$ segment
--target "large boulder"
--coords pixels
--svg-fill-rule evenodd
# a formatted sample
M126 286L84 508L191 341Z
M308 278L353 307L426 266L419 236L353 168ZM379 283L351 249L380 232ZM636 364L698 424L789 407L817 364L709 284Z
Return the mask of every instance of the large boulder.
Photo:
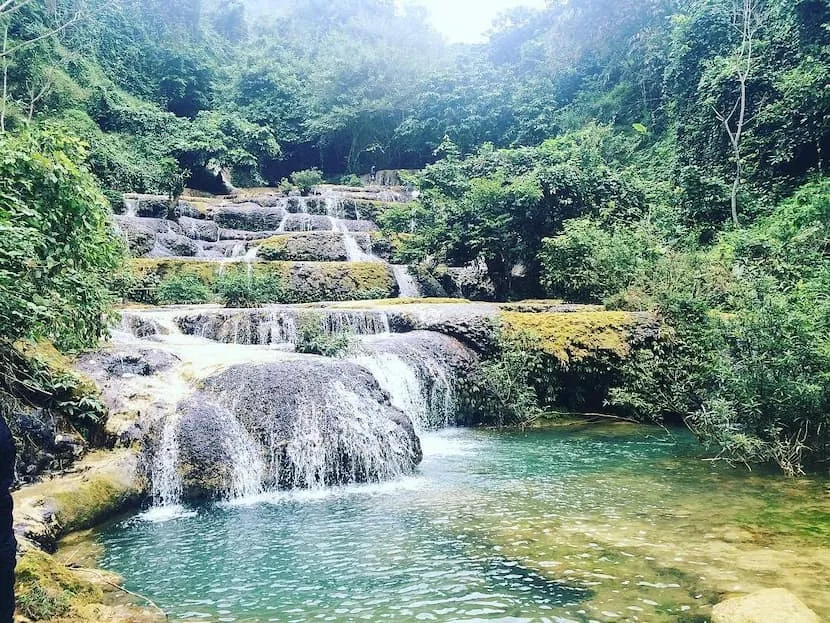
M730 599L716 605L713 609L711 623L820 623L819 617L802 602L791 591L781 588L763 590L747 595Z
M157 218L161 219L166 218L170 205L170 201L168 197L164 195L130 194L124 195L124 214L129 216L149 218Z
M219 240L219 228L216 222L207 220L193 218L186 216L179 217L179 224L184 234L188 237L195 240L200 240L210 242L214 242Z
M181 229L176 223L162 219L118 215L114 218L116 227L127 243L130 254L134 257L143 257L149 255L155 246L159 235L169 233L181 233Z
M332 225L331 219L323 215L301 214L289 214L284 221L282 226L283 231L288 232L321 231L332 231Z
M268 207L249 202L244 203L221 205L214 210L213 218L220 228L253 231L277 231L286 213L285 209L280 206Z
M339 262L349 260L343 234L339 233L314 231L315 232L296 232L273 237L262 242L258 247L257 258L269 261L283 260L292 261L306 261ZM364 251L369 239L364 235Z
M312 488L352 483L382 481L411 473L422 457L420 443L408 417L393 407L371 374L356 365L338 360L305 359L264 364L246 364L234 366L207 379L203 390L180 404L177 436L179 468L184 496L189 499L207 499L220 497L236 490L241 474L258 474L263 489L280 488Z

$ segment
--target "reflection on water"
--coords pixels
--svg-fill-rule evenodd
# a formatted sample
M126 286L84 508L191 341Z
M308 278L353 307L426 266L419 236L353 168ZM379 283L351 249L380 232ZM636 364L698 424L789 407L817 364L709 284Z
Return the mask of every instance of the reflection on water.
M205 509L164 522L144 521L139 517L105 527L94 536L105 550L100 564L128 577L127 587L150 597L169 611L173 620L243 621L374 620L475 621L704 621L711 605L726 594L782 586L795 592L822 616L830 616L830 597L824 589L830 582L830 499L826 482L786 480L772 475L733 470L698 460L694 442L685 435L667 437L662 431L624 426L516 433L447 431L424 438L425 459L418 476L382 485L346 487L321 493L281 493Z

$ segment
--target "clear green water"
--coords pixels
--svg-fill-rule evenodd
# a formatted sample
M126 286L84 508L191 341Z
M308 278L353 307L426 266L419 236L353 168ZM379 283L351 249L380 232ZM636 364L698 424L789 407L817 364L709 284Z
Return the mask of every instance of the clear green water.
M315 493L281 494L242 504L201 509L194 515L156 524L136 517L106 526L92 536L104 548L99 564L127 577L127 587L149 597L170 612L172 620L237 621L558 621L704 621L711 604L727 594L777 586L791 589L823 616L830 616L830 492L827 481L796 481L718 466L699 460L694 442L685 435L670 437L655 429L611 426L526 432L445 431L425 438L426 458L417 476L400 482Z

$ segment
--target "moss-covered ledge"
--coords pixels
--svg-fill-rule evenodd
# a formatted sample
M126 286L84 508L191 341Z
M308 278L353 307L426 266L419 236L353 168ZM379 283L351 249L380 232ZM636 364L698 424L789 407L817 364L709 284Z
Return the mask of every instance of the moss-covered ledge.
M236 275L250 275L257 278L274 277L281 283L279 300L267 301L271 303L296 303L357 300L395 297L399 290L393 273L389 266L380 262L297 262L287 261L221 262L164 258L160 259L136 259L130 261L133 283L128 297L136 302L155 303L154 294L160 282L171 277L195 277L216 295L216 285L222 277Z
M152 623L165 620L164 616L154 608L132 605L118 588L123 583L119 576L98 570L69 565L52 555L60 538L70 533L92 527L112 516L125 511L137 504L145 492L145 485L139 475L137 452L126 449L115 451L101 451L89 455L79 463L73 471L23 488L14 493L14 528L18 543L18 559L15 591L18 603L19 621L59 621L65 623L121 622Z
M591 358L610 355L619 358L626 358L635 347L659 335L659 321L655 315L643 312L606 311L601 308L588 308L580 311L558 312L538 312L504 311L500 313L500 323L507 336L521 332L527 333L538 339L539 348L546 354L551 356L564 365L581 362Z
M139 460L138 454L129 448L115 451L101 451L90 454L77 464L73 471L22 488L14 493L14 530L23 551L37 547L49 552L55 552L57 540L68 533L93 527L112 516L130 508L139 502L146 489L138 468Z

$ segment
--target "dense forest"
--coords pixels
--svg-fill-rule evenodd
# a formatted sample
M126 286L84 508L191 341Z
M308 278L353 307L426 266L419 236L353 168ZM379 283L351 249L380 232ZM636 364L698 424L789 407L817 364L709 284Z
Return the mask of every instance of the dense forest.
M830 4L825 0L552 0L544 10L517 9L500 17L483 45L449 45L431 28L424 11L387 0L214 1L100 0L41 1L0 0L2 103L0 110L0 335L6 345L24 337L47 337L67 351L92 346L105 331L105 317L123 251L109 232L108 205L126 191L178 194L184 186L215 191L219 172L229 171L237 187L276 186L299 170L318 169L327 180L352 184L372 168L409 170L408 181L420 191L417 202L395 205L379 217L399 262L412 264L425 281L438 283L447 266L485 264L499 300L549 297L659 314L665 323L660 346L626 361L610 390L608 408L639 419L682 420L720 456L739 461L774 461L789 473L826 468L830 449L830 238ZM496 382L521 384L526 398L499 408L529 412L556 401L525 344L507 342L489 371ZM4 370L20 365L4 349Z

